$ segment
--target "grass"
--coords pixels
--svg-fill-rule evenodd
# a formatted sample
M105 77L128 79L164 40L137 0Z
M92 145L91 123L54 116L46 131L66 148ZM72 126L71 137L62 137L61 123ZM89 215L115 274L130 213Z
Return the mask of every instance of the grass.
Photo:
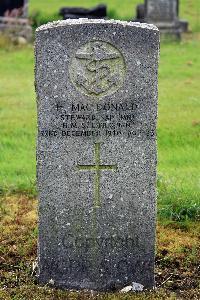
M175 214L181 211L179 210L189 208L190 213L186 214L186 218L194 211L196 206L198 211L196 216L200 214L199 207L200 170L199 165L200 152L199 137L200 121L199 117L200 113L200 95L198 85L200 74L200 60L197 54L200 49L199 35L194 39L186 40L180 43L164 44L161 45L161 51L159 77L159 102L158 137L159 162L158 169L158 179L159 203L162 210L160 213L166 212L167 216L172 213L172 218L181 219L186 212L182 211L182 217Z
M35 177L35 144L36 122L36 115L35 98L33 86L34 79L33 76L33 49L31 45L25 48L13 49L5 48L0 50L0 75L1 79L0 84L0 117L1 121L0 130L1 134L0 149L0 190L2 193L9 192L26 192L34 193Z
M48 286L42 287L38 285L35 270L33 267L35 265L37 242L37 228L36 211L37 201L23 196L13 196L11 197L3 198L1 207L4 212L0 227L2 233L1 238L0 257L2 265L0 272L1 280L0 299L5 300L85 300L130 300L135 300L176 299L199 299L200 293L200 283L198 280L198 273L199 263L198 259L200 254L199 237L200 223L189 222L183 226L172 222L167 223L164 225L158 224L157 229L156 279L157 289L140 293L123 295L118 293L102 294L86 292L75 293L52 289Z

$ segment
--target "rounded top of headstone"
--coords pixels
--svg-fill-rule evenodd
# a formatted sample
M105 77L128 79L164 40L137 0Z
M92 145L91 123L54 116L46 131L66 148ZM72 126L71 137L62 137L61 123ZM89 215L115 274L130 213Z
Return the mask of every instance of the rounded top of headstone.
M155 25L151 24L144 23L123 21L117 20L112 20L96 19L81 18L77 19L72 19L62 20L50 22L37 28L36 32L37 31L39 31L51 29L59 27L61 27L85 24L109 24L118 25L124 27L128 27L128 26L141 28L142 29L146 29L150 30L159 31L157 27Z

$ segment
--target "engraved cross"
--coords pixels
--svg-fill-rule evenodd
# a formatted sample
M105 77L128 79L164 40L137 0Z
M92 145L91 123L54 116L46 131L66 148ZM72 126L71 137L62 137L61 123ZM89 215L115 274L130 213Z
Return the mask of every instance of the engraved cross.
M117 165L101 165L100 162L100 143L95 143L95 152L94 150L95 158L95 164L93 165L79 165L77 166L78 170L83 171L95 171L95 183L94 200L94 204L95 208L99 208L101 206L100 195L100 185L101 171L105 170L116 171L117 169Z

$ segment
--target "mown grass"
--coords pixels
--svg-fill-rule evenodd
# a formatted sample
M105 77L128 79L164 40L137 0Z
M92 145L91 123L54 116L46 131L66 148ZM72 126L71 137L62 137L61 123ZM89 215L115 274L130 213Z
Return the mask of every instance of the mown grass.
M200 50L200 44L199 37L197 34L195 37L181 42L182 43L161 44L161 51L159 75L159 107L158 130L158 152L159 156L158 175L158 197L160 208L160 215L169 217L179 220L194 216L199 217L200 213L199 204L200 206L200 188L199 181L200 167L199 163L200 153L200 145L199 141L200 133L200 93L198 88L200 76L200 56L197 54Z
M6 46L8 47L0 50L0 117L1 121L0 126L1 137L0 142L0 189L1 193L10 192L23 192L34 193L35 187L35 143L36 121L36 117L35 96L33 86L34 79L33 76L33 46L28 46L22 49Z

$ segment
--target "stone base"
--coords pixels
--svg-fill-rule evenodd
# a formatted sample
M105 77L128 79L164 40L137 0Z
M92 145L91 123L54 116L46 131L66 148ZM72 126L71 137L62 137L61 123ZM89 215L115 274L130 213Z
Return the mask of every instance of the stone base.
M181 33L182 33L179 29L175 28L170 28L172 29L166 28L159 28L160 33L161 37L161 39L175 39L180 40L181 38Z
M27 19L18 18L14 18L0 17L0 32L1 32L7 35L12 38L22 37L26 39L27 41L31 41L32 37L32 28L29 24L29 23Z
M136 10L136 18L133 20L134 22L145 23L153 24L157 26L159 30L161 35L163 36L167 35L170 36L170 35L179 39L180 37L181 39L181 34L188 31L188 22L184 20L178 20L178 19L170 23L164 22L158 22L151 20L147 18L146 13L145 5L143 4L138 4Z
M150 20L140 19L135 19L134 22L145 23L153 24L157 26L160 32L161 36L171 36L176 38L179 39L181 38L181 34L185 32L188 32L188 22L186 21L182 21L182 20L177 22L173 24L167 23L159 23L151 22Z
M188 31L188 22L184 21L178 21L173 24L167 23L158 23L153 25L156 25L160 31L161 37L169 37L171 36L172 38L181 39L181 34ZM148 23L150 23L149 20Z
M189 23L185 20L181 20L179 21L179 25L180 27L182 32L188 32Z

